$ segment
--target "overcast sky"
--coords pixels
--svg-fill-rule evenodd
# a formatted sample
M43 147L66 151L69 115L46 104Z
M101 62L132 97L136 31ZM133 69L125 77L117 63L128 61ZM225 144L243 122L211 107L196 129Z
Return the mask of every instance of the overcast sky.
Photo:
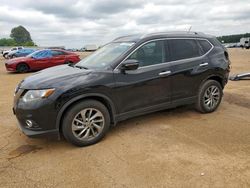
M233 34L250 32L250 0L154 0L73 0L22 0L18 1L12 0L0 0L0 37L9 37L11 28L21 25L27 28L31 34L32 38L38 45L47 46L64 45L67 47L81 47L85 44L95 43L96 44L102 44L111 40L118 36L136 33L145 33L161 31L166 31L187 30L192 25L192 30L199 31L215 35Z

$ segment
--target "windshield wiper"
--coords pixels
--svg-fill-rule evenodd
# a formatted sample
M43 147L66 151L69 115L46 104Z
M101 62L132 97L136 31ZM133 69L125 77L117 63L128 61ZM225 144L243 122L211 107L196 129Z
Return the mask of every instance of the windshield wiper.
M88 68L83 66L75 65L68 65L74 67L81 69L85 69L88 70Z

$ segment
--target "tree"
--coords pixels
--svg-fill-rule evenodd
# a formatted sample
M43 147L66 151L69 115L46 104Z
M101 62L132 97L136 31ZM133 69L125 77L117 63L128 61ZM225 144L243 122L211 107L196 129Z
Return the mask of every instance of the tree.
M1 38L3 39L0 39L0 46L16 46L17 45L14 39L7 38L9 39L5 38Z
M29 32L22 26L18 26L18 27L13 28L11 31L10 37L15 40L15 42L19 45L24 45L26 43L30 43L28 44L32 43L34 44L32 40Z

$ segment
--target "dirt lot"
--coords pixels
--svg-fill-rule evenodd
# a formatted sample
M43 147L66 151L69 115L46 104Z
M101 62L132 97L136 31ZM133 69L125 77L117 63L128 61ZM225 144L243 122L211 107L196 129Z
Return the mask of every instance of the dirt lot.
M17 122L11 111L14 89L18 82L30 74L20 74L6 73L2 58L0 64L0 187L71 187L75 186L86 187L250 187L250 80L234 82L230 81L225 90L225 95L220 108L213 114L200 114L189 107L183 107L143 116L119 123L117 127L113 128L102 142L86 148L77 148L64 141L60 141L44 139L30 139L23 135L16 126ZM231 73L250 72L250 50L234 49L230 51L233 68Z

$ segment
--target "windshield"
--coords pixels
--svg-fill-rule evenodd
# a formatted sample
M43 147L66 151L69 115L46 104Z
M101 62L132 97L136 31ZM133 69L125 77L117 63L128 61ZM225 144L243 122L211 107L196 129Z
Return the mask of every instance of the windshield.
M76 66L89 68L100 69L109 67L113 61L126 52L134 43L135 42L124 42L120 43L114 42L115 43L110 43L104 46L100 49L96 51L96 52L85 58L78 63L77 62Z

